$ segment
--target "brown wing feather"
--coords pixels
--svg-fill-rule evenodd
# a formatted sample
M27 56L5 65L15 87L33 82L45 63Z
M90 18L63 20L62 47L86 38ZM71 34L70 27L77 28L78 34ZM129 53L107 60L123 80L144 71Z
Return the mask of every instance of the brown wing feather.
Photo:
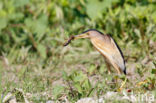
M101 34L102 38L100 37L92 38L91 41L94 46L98 49L99 52L100 50L100 54L101 53L110 61L116 64L116 66L117 64L119 68L123 70L121 71L123 71L125 67L124 60L121 53L120 52L120 51L114 41L110 36L106 35L102 35Z

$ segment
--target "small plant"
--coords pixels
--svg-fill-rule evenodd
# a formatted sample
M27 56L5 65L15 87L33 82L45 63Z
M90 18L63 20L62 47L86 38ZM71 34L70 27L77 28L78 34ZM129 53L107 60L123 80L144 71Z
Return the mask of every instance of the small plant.
M69 97L70 99L75 98L76 100L82 98L82 97L86 97L91 96L91 94L93 90L92 84L91 83L89 79L88 79L86 74L85 74L81 71L73 71L70 75L66 75L68 74L64 71L63 70L62 75L63 77L68 87L67 87L69 95L70 96L72 97Z

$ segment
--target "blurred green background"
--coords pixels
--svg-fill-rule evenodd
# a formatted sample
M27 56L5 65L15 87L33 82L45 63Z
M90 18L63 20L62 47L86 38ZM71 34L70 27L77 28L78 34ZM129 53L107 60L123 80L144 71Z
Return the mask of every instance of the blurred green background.
M2 90L5 96L10 91L11 91L15 88L22 88L25 93L31 93L32 95L29 99L34 102L45 101L53 97L56 99L66 95L70 101L75 101L83 97L92 96L96 94L97 96L102 95L108 90L116 90L119 86L108 85L107 81L112 79L106 80L103 78L114 78L107 74L107 70L103 59L99 53L94 50L89 40L77 40L72 42L69 46L65 47L62 46L65 41L72 35L76 35L88 29L97 29L105 34L109 34L114 38L121 48L125 57L127 70L136 77L130 80L138 82L142 80L148 80L148 82L142 86L134 89L137 91L146 91L150 90L155 92L156 51L156 0L0 0L0 56L2 71ZM94 84L91 78L96 75L104 79L96 79ZM135 87L135 83L130 83L125 88ZM46 90L50 97L42 95ZM33 95L38 94L38 97Z

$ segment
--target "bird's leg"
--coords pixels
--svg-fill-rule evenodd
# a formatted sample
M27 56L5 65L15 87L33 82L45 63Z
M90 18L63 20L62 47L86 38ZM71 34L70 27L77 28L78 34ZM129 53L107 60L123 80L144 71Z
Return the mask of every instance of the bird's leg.
M118 91L121 91L125 85L127 81L127 77L125 77L125 79L121 84L120 89L119 87ZM119 69L117 66L114 66L118 73L119 76L121 73L120 67ZM117 77L116 80L118 79Z
M127 77L125 77L125 79L122 83L119 89L117 90L120 91L121 91L125 85L127 81Z
M148 80L143 80L145 81L142 81L138 83L137 82L137 86L140 86L148 82Z
M108 74L111 74L111 67L109 63L107 61L106 64L108 70Z
M112 64L113 66L116 70L119 75L121 74L121 70L120 69L116 64Z
M117 71L120 76L121 72L119 68L116 68Z

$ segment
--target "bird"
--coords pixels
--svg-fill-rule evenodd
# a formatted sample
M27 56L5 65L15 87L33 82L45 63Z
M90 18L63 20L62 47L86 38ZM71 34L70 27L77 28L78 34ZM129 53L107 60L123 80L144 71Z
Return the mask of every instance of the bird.
M64 43L64 46L67 46L71 41L72 40L78 39L81 38L86 38L90 39L90 40L92 44L95 48L96 50L100 52L105 59L106 65L108 69L108 72L110 75L111 71L111 66L114 67L118 74L124 73L126 76L127 72L126 74L126 69L124 57L122 52L120 48L114 39L109 35L104 34L101 32L95 29L90 29L85 31L80 34L76 35L72 35L66 43Z

